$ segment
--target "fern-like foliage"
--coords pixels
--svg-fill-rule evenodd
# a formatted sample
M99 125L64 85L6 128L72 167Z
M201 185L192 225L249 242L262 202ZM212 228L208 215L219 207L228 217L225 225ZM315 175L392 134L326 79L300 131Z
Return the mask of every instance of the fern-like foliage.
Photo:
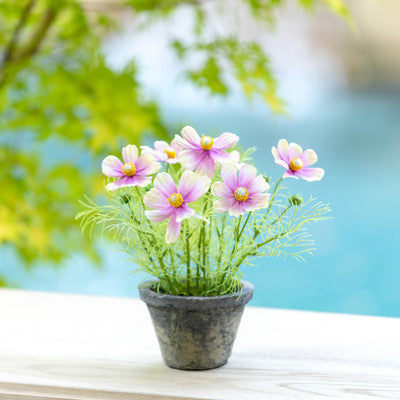
M190 205L199 213L208 219L209 223L193 218L184 221L183 230L177 242L168 245L165 240L166 222L152 223L146 218L143 197L146 192L146 188L126 187L110 194L109 202L103 205L97 204L88 198L81 202L84 209L77 216L83 229L92 234L94 230L98 230L108 239L119 244L139 271L143 271L158 280L158 290L175 295L189 295L212 296L231 293L239 290L243 267L252 263L257 257L288 256L301 260L314 250L314 244L307 229L311 223L326 220L330 211L328 205L317 201L312 196L305 202L298 196L292 196L285 186L281 185L282 179L275 184L269 207L238 218L231 216L227 213L219 214L213 211L214 198L210 191ZM169 166L168 171L176 180L182 173L181 167ZM242 156L248 161L252 149Z

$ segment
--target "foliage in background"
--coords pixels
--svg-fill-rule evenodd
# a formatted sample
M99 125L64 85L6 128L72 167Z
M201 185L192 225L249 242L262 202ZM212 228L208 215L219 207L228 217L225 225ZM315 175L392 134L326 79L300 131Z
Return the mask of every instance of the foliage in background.
M0 245L11 245L27 266L39 261L59 262L74 252L83 252L97 260L92 240L86 238L83 242L75 222L76 200L83 191L91 195L98 193L101 183L91 168L101 155L115 151L123 143L138 144L143 135L148 134L158 137L166 137L168 131L155 100L149 98L137 77L139 72L134 60L117 72L109 67L101 50L101 39L108 33L118 29L118 20L110 10L84 10L85 4L74 0L5 0L0 3L0 162L3 167L0 172L0 180L4 189L0 197ZM258 43L242 41L235 34L210 36L209 14L203 2L195 0L132 0L114 4L117 12L129 9L134 18L141 16L148 22L159 19L166 19L183 7L192 10L195 22L189 40L171 39L171 48L181 60L187 61L200 55L203 60L197 68L188 67L185 76L196 86L207 89L212 95L227 95L231 89L233 77L247 96L260 95L275 112L285 112L284 103L278 94L276 81L267 56ZM274 21L274 11L285 4L279 0L243 0L229 3L218 17L222 18L236 9L249 11L257 23L268 25ZM306 10L313 9L317 3L324 3L337 14L349 20L348 12L342 0L297 0L298 4Z

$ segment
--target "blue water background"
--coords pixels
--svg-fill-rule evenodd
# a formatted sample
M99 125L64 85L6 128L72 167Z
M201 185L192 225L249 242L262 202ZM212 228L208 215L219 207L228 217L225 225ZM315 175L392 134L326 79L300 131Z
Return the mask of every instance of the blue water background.
M400 264L398 258L400 247L400 93L345 93L333 95L323 101L309 114L298 117L286 118L269 115L265 107L214 107L204 110L178 108L171 105L165 107L164 113L171 125L191 123L200 132L215 134L226 130L237 133L244 148L256 146L258 150L254 155L256 164L260 170L277 179L283 173L282 168L274 164L269 150L281 137L298 143L304 148L314 148L319 156L318 165L327 171L321 182L308 183L304 181L286 180L292 192L302 192L305 197L311 194L331 204L333 220L315 225L311 230L317 243L317 251L304 263L293 259L271 258L257 260L258 267L245 267L244 274L257 287L252 305L285 308L390 316L400 316ZM137 284L146 277L131 274L133 266L124 261L124 256L118 249L104 242L99 244L104 255L104 268L95 268L87 259L75 255L60 268L45 264L26 271L10 247L0 249L1 273L17 286L26 289L102 295L137 297Z

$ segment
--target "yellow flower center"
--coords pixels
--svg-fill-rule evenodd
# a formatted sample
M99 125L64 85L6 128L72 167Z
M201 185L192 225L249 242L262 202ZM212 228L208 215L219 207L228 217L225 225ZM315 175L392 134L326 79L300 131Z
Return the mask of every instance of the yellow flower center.
M302 169L303 165L303 163L301 159L297 157L295 158L293 158L290 162L289 167L291 171L297 171Z
M202 136L201 141L201 147L205 150L210 150L212 147L214 142L212 138L208 136Z
M174 193L168 197L168 201L170 205L176 208L180 207L183 203L183 199L181 194L177 193Z
M122 167L122 171L125 175L130 176L131 176L135 175L136 171L136 169L135 165L131 162L126 162Z
M171 148L168 148L164 150L164 153L167 154L168 158L175 158L176 154L176 151L175 150Z
M236 200L241 201L245 201L248 199L249 195L249 194L248 190L244 187L239 187L235 190L234 195L236 199Z

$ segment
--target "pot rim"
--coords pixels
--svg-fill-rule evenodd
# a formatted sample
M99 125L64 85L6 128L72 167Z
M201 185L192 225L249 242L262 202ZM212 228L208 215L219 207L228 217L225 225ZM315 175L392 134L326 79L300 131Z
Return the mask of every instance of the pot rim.
M139 285L139 290L140 298L148 305L159 307L170 307L180 309L200 310L218 308L236 307L243 306L251 300L253 296L254 287L249 281L241 281L242 286L242 290L229 294L217 296L180 296L161 293L158 293L151 289L152 285L158 282L157 280L149 280Z

